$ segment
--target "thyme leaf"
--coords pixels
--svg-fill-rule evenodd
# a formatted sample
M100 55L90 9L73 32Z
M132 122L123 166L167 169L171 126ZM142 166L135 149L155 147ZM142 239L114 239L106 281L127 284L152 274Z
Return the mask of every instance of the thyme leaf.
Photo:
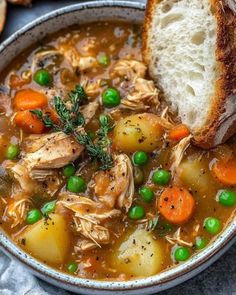
M88 155L90 158L98 160L101 163L100 168L101 170L105 170L109 169L113 167L113 159L110 153L110 149L111 141L108 136L108 133L112 130L113 126L111 126L108 116L104 115L100 115L100 128L97 132L97 138L94 142L89 135L85 130L81 131L78 131L78 127L84 126L85 122L85 118L79 110L80 106L87 100L87 96L82 86L77 85L74 90L69 93L68 97L71 107L69 108L62 98L58 96L54 96L53 102L54 108L60 120L60 124L55 124L52 120L49 115L45 114L40 110L32 110L31 112L37 116L47 128L50 128L57 132L61 131L68 135L73 135L79 144L84 145Z

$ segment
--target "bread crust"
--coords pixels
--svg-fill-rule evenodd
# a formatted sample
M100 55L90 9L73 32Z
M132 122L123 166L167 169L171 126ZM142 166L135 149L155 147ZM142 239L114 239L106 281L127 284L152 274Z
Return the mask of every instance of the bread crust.
M216 60L218 77L217 78L214 85L215 91L212 106L209 112L207 122L201 129L193 130L194 140L193 138L193 143L203 148L207 149L218 145L224 142L236 132L236 16L227 4L227 0L210 0L217 24L216 51ZM146 63L149 64L150 54L148 45L149 43L149 28L151 27L152 17L156 6L163 0L148 0L143 33L143 56ZM151 78L153 74L150 72Z

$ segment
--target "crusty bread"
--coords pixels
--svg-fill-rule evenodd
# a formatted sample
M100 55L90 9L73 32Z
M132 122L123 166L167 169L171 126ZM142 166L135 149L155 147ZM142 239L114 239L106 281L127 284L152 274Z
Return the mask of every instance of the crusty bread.
M177 111L183 123L189 126L194 136L194 140L197 145L208 148L218 145L228 139L236 130L236 17L228 5L232 0L148 0L143 37L143 56L149 68L149 73L163 91L165 98L170 104L173 109Z
M6 0L0 0L0 32L2 31L4 26L6 14Z

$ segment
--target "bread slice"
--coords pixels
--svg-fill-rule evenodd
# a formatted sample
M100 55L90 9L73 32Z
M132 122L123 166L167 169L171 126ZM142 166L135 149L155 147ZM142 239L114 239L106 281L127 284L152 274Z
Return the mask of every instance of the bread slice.
M2 31L4 26L6 15L6 0L0 0L0 32Z
M183 123L189 126L194 136L194 142L204 148L209 148L217 145L227 140L236 130L236 16L230 6L236 7L231 0L148 0L143 36L143 53L144 59L148 65L150 75L164 92L165 99L169 102L172 108L177 111Z

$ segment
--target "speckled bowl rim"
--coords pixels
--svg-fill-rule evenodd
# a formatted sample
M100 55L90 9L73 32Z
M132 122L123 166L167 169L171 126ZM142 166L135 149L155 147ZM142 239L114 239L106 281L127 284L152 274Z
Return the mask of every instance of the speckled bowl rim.
M0 233L0 246L3 251L10 256L15 258L21 262L37 276L53 283L64 287L70 289L80 288L86 291L102 291L106 292L121 291L128 291L149 290L151 293L157 290L154 288L159 286L159 290L163 290L176 285L192 277L204 269L220 257L236 240L236 220L233 215L231 220L220 235L207 247L202 251L194 255L186 262L178 265L172 268L150 277L141 279L122 282L114 281L100 281L80 278L68 275L64 273L57 271L38 261L15 245L7 235L2 230ZM20 29L0 45L0 54L4 49L23 35L29 30L40 24L44 23L48 20L77 10L93 8L118 7L126 9L131 9L144 10L146 5L139 2L121 1L105 1L100 0L96 1L80 3L68 6L54 11L39 18Z

